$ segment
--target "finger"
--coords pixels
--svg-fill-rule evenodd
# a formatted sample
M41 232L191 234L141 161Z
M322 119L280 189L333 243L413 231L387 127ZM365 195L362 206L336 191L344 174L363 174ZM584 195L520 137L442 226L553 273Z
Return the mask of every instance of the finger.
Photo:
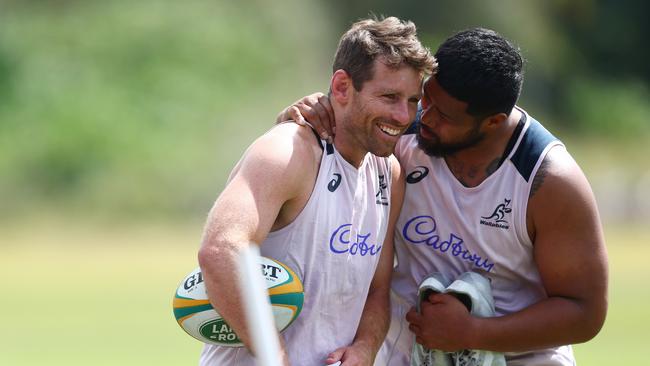
M442 302L437 298L432 301L430 300L426 301L422 301L420 304L420 313L423 313L423 309L427 307L430 307L434 305L440 304Z
M311 95L307 96L300 100L295 103L297 105L301 105L310 110L313 110L314 106L318 104L319 103L319 99L318 98L323 94L321 93L316 93Z
M340 361L345 351L345 348L339 348L329 354L325 362L327 365L332 364L338 361Z
M421 316L415 309L411 309L406 315L406 318L407 322L414 324L416 324L420 322Z
M450 295L442 293L437 293L433 292L435 293L430 294L428 298L428 302L432 304L443 303L447 301Z
M420 313L419 313L422 318L425 316L429 319L434 315L436 310L436 306L440 306L442 304L439 302L435 302L435 303L427 301L423 301L420 305Z
M331 136L331 129L329 125L329 116L327 111L323 105L319 103L316 103L313 107L314 112L318 115L317 116L319 124L327 134L329 136Z
M406 322L414 326L418 327L422 323L420 315L419 314L417 315L411 316L406 318Z
M325 95L323 95L318 98L319 103L323 108L328 117L327 120L327 129L331 136L335 135L336 122L334 118L334 112L328 97Z
M291 106L288 110L288 113L291 118L292 119L298 124L303 126L307 124L299 109L295 106Z
M276 122L274 123L278 124L286 121L290 119L291 119L289 112L290 107L285 108L287 109L282 110L278 116L276 118Z
M325 125L329 125L329 117L328 112L326 108L321 102L321 101L323 97L322 97L314 100L314 101L311 105L314 110L318 115L319 121L323 123Z
M324 96L324 94L320 92L316 92L304 98L303 99L304 102L309 105L312 106L320 102L318 100Z
M293 105L301 114L305 120L309 122L313 122L319 118L318 114L314 109L312 105L302 102Z
M327 142L331 144L332 142L331 136L329 135L327 131L323 128L322 123L316 122L311 123L311 124L318 134L322 139L327 140Z

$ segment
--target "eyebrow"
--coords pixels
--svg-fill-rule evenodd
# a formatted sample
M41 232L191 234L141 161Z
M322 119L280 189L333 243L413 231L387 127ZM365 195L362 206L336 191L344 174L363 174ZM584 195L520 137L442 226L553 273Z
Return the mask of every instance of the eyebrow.
M388 88L381 88L377 90L378 94L404 94L394 89Z
M403 96L405 96L407 99L416 98L419 100L423 97L424 93L425 92L415 93L417 94L408 95L402 92L395 89L387 88L383 89L379 89L378 91L378 95L393 94Z

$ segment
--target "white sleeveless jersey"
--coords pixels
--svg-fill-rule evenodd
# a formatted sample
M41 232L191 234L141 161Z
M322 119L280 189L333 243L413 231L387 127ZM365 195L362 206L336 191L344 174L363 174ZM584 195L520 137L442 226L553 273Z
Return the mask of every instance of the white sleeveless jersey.
M428 156L418 146L416 135L404 135L397 145L396 154L407 176L404 204L396 228L395 248L398 262L392 281L394 317L404 317L396 309L414 306L419 283L432 272L441 272L452 280L467 271L478 272L491 280L497 316L513 313L541 300L546 296L533 256L533 247L527 231L526 219L527 205L533 179L541 162L551 148L562 144L541 125L522 111L524 115L523 127L510 153L498 169L477 187L464 187L452 174L444 159ZM506 354L508 365L574 365L570 346L521 354ZM406 327L410 344L402 344L402 350L409 353L414 339ZM393 328L404 319L393 319ZM387 338L387 345L396 340Z
M348 163L332 146L321 141L321 146L325 146L316 182L310 198L298 217L289 225L277 231L270 233L261 246L261 255L276 259L292 268L302 281L304 288L304 305L298 317L282 334L292 366L313 366L324 365L328 354L341 347L351 344L356 332L371 282L380 256L389 218L391 182L390 159L367 154L358 170ZM254 359L246 348L235 348L206 345L201 355L200 366L216 366L255 365Z

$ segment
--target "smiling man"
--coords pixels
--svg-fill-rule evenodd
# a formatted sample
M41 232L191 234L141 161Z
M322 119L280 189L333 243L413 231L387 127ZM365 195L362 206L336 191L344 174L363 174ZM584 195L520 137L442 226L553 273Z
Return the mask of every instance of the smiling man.
M243 315L240 290L232 279L236 269L237 254L245 244L259 245L262 255L276 259L292 268L303 282L305 301L301 314L281 336L284 357L277 364L320 365L341 361L343 365L371 365L386 333L389 319L389 291L393 260L392 234L403 195L403 179L399 164L391 155L398 140L416 114L424 76L432 72L434 65L432 54L417 40L413 23L391 17L383 20L368 19L355 23L341 39L334 62L330 88L331 111L339 121L339 132L332 145L323 140L311 129L288 123L278 125L252 144L233 171L226 187L217 200L209 215L199 259L210 300L247 347L240 349L206 345L201 355L201 365L251 365L255 362L250 343L252 327L247 325Z

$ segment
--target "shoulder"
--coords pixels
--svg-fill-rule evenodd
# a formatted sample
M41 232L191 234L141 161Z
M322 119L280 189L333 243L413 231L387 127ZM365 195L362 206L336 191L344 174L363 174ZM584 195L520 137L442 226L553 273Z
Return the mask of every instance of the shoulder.
M282 123L275 126L257 139L251 146L247 152L263 153L270 159L291 157L300 159L303 158L313 158L321 150L317 139L312 130L306 126L301 126L294 123Z
M528 211L529 225L529 231L532 239L537 231L545 222L547 227L558 227L561 220L566 224L572 221L576 224L588 218L598 221L598 212L592 190L586 177L578 164L568 152L562 144L553 147L547 154L538 169L534 177L529 197Z
M542 187L547 186L547 188L541 192L549 191L548 187L554 189L578 187L588 183L580 167L563 145L556 145L550 149L540 164L534 176L530 193L531 199L538 194Z
M231 174L231 179L238 177L257 183L264 182L271 184L280 183L296 188L303 182L310 181L306 179L301 179L317 173L322 151L315 136L309 127L300 126L294 123L284 123L275 126L257 139L250 145Z
M244 154L243 160L249 162L253 162L261 164L268 164L266 168L272 168L278 166L286 168L295 167L303 168L307 165L313 165L313 163L319 161L321 149L315 136L309 127L300 126L294 123L283 123L277 125L255 140Z

